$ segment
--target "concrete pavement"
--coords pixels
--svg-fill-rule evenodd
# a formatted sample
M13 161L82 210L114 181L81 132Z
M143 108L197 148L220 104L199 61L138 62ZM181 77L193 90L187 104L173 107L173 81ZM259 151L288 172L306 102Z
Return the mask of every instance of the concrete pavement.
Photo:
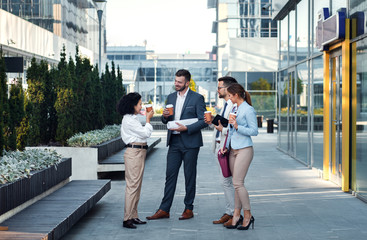
M170 239L244 239L295 239L299 240L308 239L367 239L367 204L347 193L343 193L335 184L320 179L315 171L308 169L297 161L286 155L276 149L276 134L267 134L266 129L261 128L259 136L253 138L254 142L255 155L245 182L250 195L252 213L255 218L255 229L246 231L230 230L220 225L215 225L211 222L221 216L224 211L224 197L219 180L219 171L214 153L210 150L212 132L204 130L204 145L199 154L196 198L194 204L195 218L183 221L177 220L184 209L183 199L185 193L183 172L181 167L174 201L171 210L171 218L160 220L150 221L145 225L139 225L137 229L127 229L122 227L125 182L121 180L113 180L112 188L102 200L64 236L64 240L79 239L97 240L122 239L157 239L161 240ZM144 221L146 216L152 215L158 208L163 195L165 176L165 166L167 149L165 145L166 131L154 131L154 137L162 137L162 141L150 155L147 159L139 208L139 217Z

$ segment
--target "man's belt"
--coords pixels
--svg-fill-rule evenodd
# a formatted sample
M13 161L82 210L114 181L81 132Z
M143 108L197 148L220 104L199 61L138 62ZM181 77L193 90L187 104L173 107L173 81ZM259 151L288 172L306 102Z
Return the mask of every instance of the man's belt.
M147 149L148 149L148 146L146 145L137 145L127 144L126 147L132 148Z

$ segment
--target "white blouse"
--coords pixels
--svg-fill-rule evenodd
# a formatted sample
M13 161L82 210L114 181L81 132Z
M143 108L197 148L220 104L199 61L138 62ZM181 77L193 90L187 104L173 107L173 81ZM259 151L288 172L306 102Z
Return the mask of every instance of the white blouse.
M124 143L127 144L134 142L144 143L147 142L147 137L148 139L151 135L153 129L152 125L150 123L146 123L143 127L136 114L125 114L122 120L121 129L121 136Z

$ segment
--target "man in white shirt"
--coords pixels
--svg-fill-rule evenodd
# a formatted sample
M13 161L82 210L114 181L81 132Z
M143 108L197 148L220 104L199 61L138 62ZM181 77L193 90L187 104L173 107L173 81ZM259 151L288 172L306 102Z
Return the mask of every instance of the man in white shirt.
M166 108L162 116L162 122L166 124L170 121L174 121L197 118L198 121L186 126L179 123L177 128L168 130L167 137L167 145L169 148L167 156L166 177L164 196L158 211L154 215L146 218L150 220L165 218L169 218L169 213L173 200L180 166L184 163L185 186L186 194L184 200L185 208L180 220L189 219L193 217L193 204L195 196L196 186L196 179L197 159L200 148L203 144L201 129L208 125L204 122L204 113L206 108L203 96L189 89L191 75L188 70L181 69L176 72L175 81L175 88L176 92L170 94L167 98L167 104L172 104L175 108L172 116Z
M223 177L218 161L217 161L220 173L220 180L223 187L225 199L225 212L219 220L213 221L213 224L224 224L224 226L230 225L234 210L234 187L232 181L232 177ZM217 90L219 98L225 99L225 103L220 113L221 116L229 120L229 114L232 110L234 106L229 97L226 90L230 85L238 82L234 78L229 76L225 76L218 79L218 90ZM229 128L229 124L225 128L221 123L217 126L213 124L215 128L213 139L215 142L213 145L214 154L218 155L217 154L220 148L224 148L223 147ZM206 124L211 124L211 119L205 119Z

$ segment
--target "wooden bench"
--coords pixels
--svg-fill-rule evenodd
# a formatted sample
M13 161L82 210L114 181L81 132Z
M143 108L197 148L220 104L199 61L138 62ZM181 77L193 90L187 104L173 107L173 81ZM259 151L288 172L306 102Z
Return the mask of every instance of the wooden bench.
M124 153L126 149L126 147L123 148L123 149L108 157L100 161L99 161L98 165L97 172L101 173L102 172L114 172L125 171L124 158ZM152 151L155 146L161 142L161 138L148 138L147 143L148 146L147 153L148 154Z
M81 218L110 190L111 186L110 180L74 180L49 195L45 197L6 220L0 225L8 227L8 231L0 231L0 240L7 239L7 240L16 239L45 239L50 240L59 239Z

